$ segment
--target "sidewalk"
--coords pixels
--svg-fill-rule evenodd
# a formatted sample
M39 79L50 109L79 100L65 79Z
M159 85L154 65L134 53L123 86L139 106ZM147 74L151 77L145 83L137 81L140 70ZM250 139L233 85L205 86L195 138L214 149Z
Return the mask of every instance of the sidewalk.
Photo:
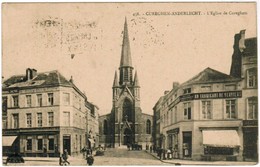
M57 162L59 161L59 157L23 157L25 161L43 161L48 162L46 161L51 162ZM82 155L78 155L76 156L69 156L69 161L75 161L83 159L83 156ZM6 162L7 157L5 155L3 158L2 156L2 161L5 162Z
M202 161L186 160L179 159L165 160L160 160L158 156L157 158L157 153L150 153L149 151L145 150L145 152L151 155L161 161L165 163L167 163L177 165L205 165L226 166L232 166L249 165L256 165L257 163L258 162L253 162L237 161Z

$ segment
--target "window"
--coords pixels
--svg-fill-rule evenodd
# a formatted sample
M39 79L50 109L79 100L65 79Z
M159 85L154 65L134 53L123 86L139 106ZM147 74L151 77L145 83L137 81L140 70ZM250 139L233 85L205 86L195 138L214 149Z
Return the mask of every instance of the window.
M184 103L184 119L187 120L191 119L191 104L189 101L188 103Z
M64 105L70 105L70 94L68 93L63 93L63 101Z
M54 150L54 138L50 138L49 136L48 143L48 149L50 150Z
M176 124L177 120L177 113L178 115L177 110L177 106L175 106L175 112L174 121Z
M63 112L64 124L64 126L70 126L70 112Z
M14 114L12 115L13 119L12 118L13 122L13 128L16 128L14 129L19 128L19 115L18 114Z
M187 88L183 90L184 92L184 94L187 94L191 93L191 88Z
M54 104L53 93L48 93L48 105L53 105Z
M37 123L38 127L42 127L42 113L37 113Z
M204 149L204 154L207 155L233 155L233 149L235 148L223 147L214 147L206 146Z
M42 150L43 148L43 139L42 138L38 138L37 141L37 150Z
M75 146L75 150L79 150L77 149L78 143L78 137L79 136L75 135L75 141L76 139Z
M2 117L2 128L5 129L7 128L7 117Z
M247 110L249 111L247 111L248 115L248 119L258 119L258 101L257 97L251 97L249 98L248 99L248 106Z
M232 119L236 118L236 101L234 100L226 100L226 118L228 119Z
M146 132L147 134L151 134L151 121L148 119L146 122Z
M126 67L125 70L124 81L127 81L128 79L128 69Z
M37 106L40 106L41 108L42 104L42 94L37 94Z
M31 113L27 113L26 116L26 121L27 119L26 124L27 127L32 127L32 114Z
M257 69L255 68L251 68L253 69L249 69L247 72L247 82L249 83L247 83L249 88L252 88L257 87Z
M19 107L19 100L18 96L14 96L12 97L13 99L13 107Z
M80 134L80 151L82 148L82 136Z
M53 112L48 112L48 126L54 126L54 116Z
M26 150L32 150L32 139L31 138L27 138Z
M8 100L6 96L4 97L2 97L2 113L3 115L7 115L7 100Z
M203 119L211 119L212 118L211 109L211 101L202 101L202 113Z
M26 95L26 107L31 107L31 95Z
M170 123L173 124L174 122L174 110L172 108L170 111L170 116L171 114L170 119Z
M130 100L129 99L125 99L123 105L123 116L122 114L123 119L122 117L123 121L133 122L131 121L133 121L132 110L132 104Z

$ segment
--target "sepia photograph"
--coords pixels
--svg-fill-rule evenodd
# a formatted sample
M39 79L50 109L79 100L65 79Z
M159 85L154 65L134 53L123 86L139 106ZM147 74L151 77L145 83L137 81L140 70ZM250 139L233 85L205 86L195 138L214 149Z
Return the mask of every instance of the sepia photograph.
M257 54L257 2L106 2L37 2L5 2L1 3L2 25L1 45L2 73L2 133L1 166L144 166L204 165L225 166L257 165L259 156L258 125L258 77Z

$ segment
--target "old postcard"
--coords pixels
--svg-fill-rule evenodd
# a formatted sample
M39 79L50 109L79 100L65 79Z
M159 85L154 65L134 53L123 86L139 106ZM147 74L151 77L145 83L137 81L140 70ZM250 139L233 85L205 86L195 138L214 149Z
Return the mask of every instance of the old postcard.
M152 3L2 3L2 165L45 166L71 165L76 166L93 165L97 166L126 165L254 165L258 163L258 116L257 41L257 13L256 2L188 3Z

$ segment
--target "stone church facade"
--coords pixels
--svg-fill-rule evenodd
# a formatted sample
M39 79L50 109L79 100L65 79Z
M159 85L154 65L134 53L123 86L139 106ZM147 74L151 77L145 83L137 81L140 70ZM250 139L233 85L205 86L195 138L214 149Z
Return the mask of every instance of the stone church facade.
M134 70L132 64L129 39L128 32L127 22L125 19L121 58L119 70L119 78L118 80L117 70L115 73L112 89L113 92L112 101L113 106L112 107L111 113L104 115L99 117L100 144L113 147L120 147L129 144L136 143L142 145L143 147L152 143L152 130L153 116L148 114L142 113L140 105L141 100L140 97L140 87L136 70L133 77Z

